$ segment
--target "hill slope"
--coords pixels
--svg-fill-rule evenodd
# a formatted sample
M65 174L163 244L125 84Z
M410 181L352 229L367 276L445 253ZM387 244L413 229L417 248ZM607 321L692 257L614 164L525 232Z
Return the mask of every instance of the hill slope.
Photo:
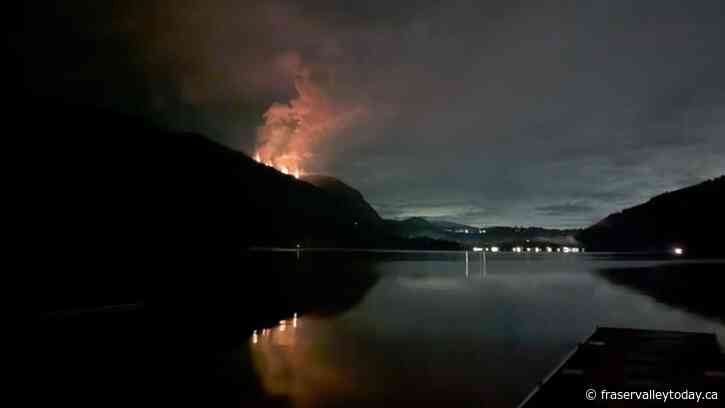
M340 207L339 210L343 211L354 217L353 223L362 223L367 226L379 229L383 227L383 220L369 203L365 199L361 193L338 179L330 176L317 174L301 176L302 180L319 188L334 198Z
M645 203L608 216L598 223L582 231L577 237L589 249L597 251L668 251L674 246L683 246L691 255L711 255L724 254L717 239L725 230L725 215L722 210L725 206L725 175L696 185L659 195Z

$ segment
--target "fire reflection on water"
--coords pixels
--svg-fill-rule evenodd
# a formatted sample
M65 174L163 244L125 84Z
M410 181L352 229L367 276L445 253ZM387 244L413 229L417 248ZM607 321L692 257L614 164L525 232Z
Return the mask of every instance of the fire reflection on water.
M348 395L354 392L352 373L345 373L338 365L326 360L328 353L320 343L324 338L324 328L314 319L303 319L295 313L291 318L282 320L274 327L255 330L251 335L249 342L253 365L262 387L269 396L286 397L297 406L312 406L321 398Z

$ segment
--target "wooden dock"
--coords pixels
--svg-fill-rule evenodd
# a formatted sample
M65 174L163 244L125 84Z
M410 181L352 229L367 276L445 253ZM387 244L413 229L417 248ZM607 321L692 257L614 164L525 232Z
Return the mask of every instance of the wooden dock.
M572 407L709 406L725 406L725 359L714 334L610 328L598 328L585 342L580 344L519 404L519 408L547 407ZM700 402L684 398L683 391L702 393ZM680 392L679 396L670 393L666 402L663 395L658 393ZM718 400L705 400L705 397L714 397L713 392L717 393ZM621 392L617 395L606 394L602 392Z

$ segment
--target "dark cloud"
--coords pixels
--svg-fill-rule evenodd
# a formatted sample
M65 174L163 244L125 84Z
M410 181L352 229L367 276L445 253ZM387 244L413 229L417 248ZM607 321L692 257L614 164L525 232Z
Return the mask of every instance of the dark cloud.
M259 146L257 130L272 106L281 107L278 124L302 117L309 135L303 142L285 138L278 148L304 150L304 168L331 173L359 188L384 216L426 215L479 225L502 224L580 227L624 206L633 205L657 193L725 173L725 104L724 7L721 1L490 1L455 0L448 2L227 1L148 1L57 2L55 7L26 6L22 28L11 35L11 47L20 53L24 68L23 82L33 94L85 101L144 114L173 127L203 131L223 143L251 153Z

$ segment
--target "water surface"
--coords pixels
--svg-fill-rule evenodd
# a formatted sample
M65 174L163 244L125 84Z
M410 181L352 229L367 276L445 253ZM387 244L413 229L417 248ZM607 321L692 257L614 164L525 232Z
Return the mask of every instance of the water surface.
M641 283L629 285L627 279L612 279L612 271L666 274L672 266L684 269L692 280L720 282L725 265L721 260L704 262L581 254L532 255L490 254L483 261L480 254L469 253L468 264L463 253L335 256L322 253L277 253L265 255L289 262L290 274L298 273L300 263L339 274L372 273L376 278L353 303L333 313L320 314L307 304L295 313L293 305L279 323L262 325L235 349L219 355L218 381L240 384L242 405L321 406L391 406L400 404L424 406L516 406L536 384L577 344L601 326L707 332L716 332L722 345L725 335L725 315L716 310L698 314L687 307L687 295L673 304L671 288L668 297L657 298L657 290L642 290Z

